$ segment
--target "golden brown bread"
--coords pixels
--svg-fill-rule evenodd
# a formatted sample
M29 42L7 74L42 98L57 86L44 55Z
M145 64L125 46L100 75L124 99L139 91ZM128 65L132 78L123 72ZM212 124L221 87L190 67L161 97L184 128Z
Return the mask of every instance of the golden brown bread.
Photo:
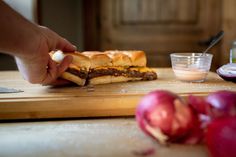
M88 82L89 80L89 84L94 85L100 84L104 84L115 83L121 82L134 81L143 79L141 78L136 78L121 76L115 76L107 75L105 76L101 76L89 79Z
M70 55L74 58L72 64L74 64L80 67L85 67L86 69L106 66L134 66L145 67L146 65L146 57L144 52L142 51L124 51L112 50L103 52L95 51L86 51L81 53L76 51L74 52L63 52L59 50L60 51L53 52L52 55L52 59L57 62L60 62L66 55Z
M144 51L137 50L121 51L116 50L114 51L106 51L106 53L113 53L114 55L118 54L122 54L123 56L125 55L129 57L131 61L131 66L138 66L143 67L141 66L146 66L147 61L146 56L144 52Z
M84 51L86 52L82 52L82 54L88 57L89 57L91 64L90 68L93 68L107 66L112 66L112 60L109 56L102 52L94 51Z
M81 53L88 57L89 57L91 61L91 68L101 67L106 66L146 66L146 57L144 52L142 51L125 51L112 50L103 52L93 51L86 51Z
M80 86L84 86L86 82L86 79L83 79L73 74L68 72L64 72L61 76L61 78L68 80L75 83Z
M112 61L112 66L132 66L132 63L131 58L127 55L121 52L116 50L117 51L105 51L104 53L110 57Z
M88 83L92 85L103 84L107 84L112 83L111 80L111 75L107 75L105 76L101 76L92 78L88 80Z

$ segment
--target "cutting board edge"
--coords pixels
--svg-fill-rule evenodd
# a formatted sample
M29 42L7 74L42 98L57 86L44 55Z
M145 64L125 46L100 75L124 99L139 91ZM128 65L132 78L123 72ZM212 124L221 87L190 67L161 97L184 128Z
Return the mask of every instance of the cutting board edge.
M76 118L83 117L96 117L117 116L121 116L134 115L135 109L141 97L139 96L130 96L125 99L121 99L115 96L113 97L109 97L109 99L102 97L94 99L87 99L87 97L81 97L79 102L77 98L60 100L60 103L55 99L44 100L44 102L40 101L26 101L8 102L8 105L4 105L4 103L0 103L0 120L15 119L30 119L53 118L63 118L78 117Z

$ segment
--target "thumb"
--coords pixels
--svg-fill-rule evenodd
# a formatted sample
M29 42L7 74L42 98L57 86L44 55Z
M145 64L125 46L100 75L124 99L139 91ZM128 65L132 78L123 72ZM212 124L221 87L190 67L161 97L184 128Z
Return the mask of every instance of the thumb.
M66 56L58 66L57 69L58 67L58 76L59 76L68 68L71 63L73 59L73 57L71 56Z

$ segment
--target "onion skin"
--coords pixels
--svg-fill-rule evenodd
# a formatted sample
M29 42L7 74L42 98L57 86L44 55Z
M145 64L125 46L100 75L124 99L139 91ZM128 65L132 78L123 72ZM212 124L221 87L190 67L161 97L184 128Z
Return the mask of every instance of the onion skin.
M208 114L213 118L211 119L220 118L218 117L232 116L236 115L236 92L231 91L221 90L208 95L206 99L206 101L209 105L210 103L210 109Z
M205 98L192 95L189 95L188 98L188 103L192 108L195 112L196 115L197 113L198 118L201 123L199 124L201 128L201 129L205 130L205 129L209 123L210 123L212 119L209 115L208 113L210 112L210 104L207 103L205 99Z
M171 125L173 117L174 111L174 107L173 109L172 105L175 99L179 98L175 95L167 91L154 91L145 96L144 97L141 101L137 108L136 113L136 119L141 129L146 133L151 136L153 136L146 127L147 124L154 127L156 126L165 132L171 131ZM159 114L158 111L161 111L164 110L165 115L163 114ZM155 121L155 114L160 116L158 116ZM168 114L169 116L166 115Z
M206 134L206 141L207 147L211 156L212 157L235 157L236 155L236 116L228 116L230 117L225 117L219 118L215 120L210 124L208 126Z
M192 95L189 95L188 98L188 102L190 106L192 106L193 109L198 113L202 114L206 114L208 113L209 105L206 101L205 98Z
M232 91L220 90L222 91L217 91L210 94L205 98L199 97L193 95L189 95L188 98L188 102L189 104L198 115L199 119L201 122L202 127L204 128L213 120L217 118L219 118L227 116L232 116L236 115L236 92Z
M171 92L163 90L157 90L150 93L143 97L138 106L136 112L136 120L141 129L148 135L157 140L161 143L171 142L180 143L187 141L192 144L199 140L191 140L194 138L187 140L189 136L197 137L191 134L193 128L198 126L197 116L193 113L191 108L179 97L175 94ZM161 134L161 136L158 135Z

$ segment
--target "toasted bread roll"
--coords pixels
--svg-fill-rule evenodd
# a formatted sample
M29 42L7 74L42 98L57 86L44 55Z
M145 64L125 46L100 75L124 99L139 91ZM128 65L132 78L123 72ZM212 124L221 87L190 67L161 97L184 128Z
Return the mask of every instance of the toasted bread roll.
M68 72L64 72L61 76L61 77L74 83L75 83L80 86L84 86L86 81L86 79L83 79L75 75Z
M112 75L111 80L112 83L123 82L131 81L142 80L142 78L136 78L121 76L113 76Z
M111 50L103 52L108 55L112 60L113 66L137 66L141 67L146 66L147 60L146 61L146 56L144 52L144 51L133 50L127 51Z
M132 62L130 57L126 54L125 54L120 51L116 51L118 50L112 51L113 50L109 51L105 51L104 53L108 55L111 59L112 61L112 66L132 66Z
M107 55L101 52L95 51L84 51L86 52L82 52L82 54L90 58L91 64L90 68L105 67L103 66L109 67L107 66L112 66L112 59Z
M131 58L132 63L132 67L133 66L145 67L147 63L146 55L145 55L144 51L141 51L134 50L130 51L123 51L121 52L127 55Z
M103 84L107 84L112 83L111 79L111 75L107 75L105 76L101 76L92 78L88 80L89 82L88 83L92 85Z

